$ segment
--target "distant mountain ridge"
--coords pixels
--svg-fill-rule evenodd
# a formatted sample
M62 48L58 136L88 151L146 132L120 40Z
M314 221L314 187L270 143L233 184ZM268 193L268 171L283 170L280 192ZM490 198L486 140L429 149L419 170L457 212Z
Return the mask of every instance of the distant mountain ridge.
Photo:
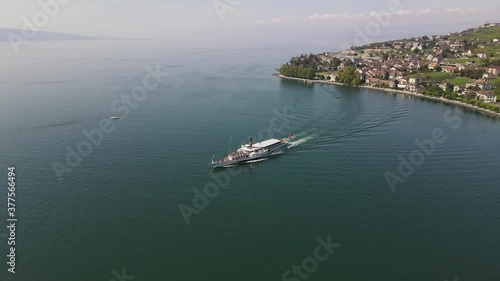
M32 38L28 38L23 35L23 31L24 32L32 33L32 31L17 29L4 28L0 28L0 41L10 41L8 35L12 33L25 39L29 41L53 41L76 40L102 40L103 38L84 36L72 34L63 33L55 32L48 32L40 31L36 32L36 35Z

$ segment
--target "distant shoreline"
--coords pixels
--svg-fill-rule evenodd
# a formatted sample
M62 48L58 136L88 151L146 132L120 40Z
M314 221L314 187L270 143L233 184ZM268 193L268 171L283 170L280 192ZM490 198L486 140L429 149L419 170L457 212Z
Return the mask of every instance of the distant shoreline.
M357 87L367 89L376 90L387 93L393 93L402 94L419 98L437 101L450 104L458 105L468 109L488 115L495 117L500 118L500 113L499 113L482 108L455 100L449 100L442 97L434 97L405 91L386 88L381 88L363 85ZM279 74L273 74L278 78L291 80L302 81L308 83L314 83L327 84L339 86L347 86L341 83L329 81L317 80L306 79L300 78L290 77Z

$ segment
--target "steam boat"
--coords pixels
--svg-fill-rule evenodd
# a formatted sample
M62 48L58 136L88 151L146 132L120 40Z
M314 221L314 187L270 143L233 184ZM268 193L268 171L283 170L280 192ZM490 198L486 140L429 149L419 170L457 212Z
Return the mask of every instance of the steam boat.
M247 145L242 145L240 149L231 153L222 159L215 161L215 155L213 156L211 164L214 168L218 168L232 166L241 163L256 162L278 151L287 146L293 138L293 134L288 137L280 140L276 139L271 139L267 140L257 143L253 143L252 137Z

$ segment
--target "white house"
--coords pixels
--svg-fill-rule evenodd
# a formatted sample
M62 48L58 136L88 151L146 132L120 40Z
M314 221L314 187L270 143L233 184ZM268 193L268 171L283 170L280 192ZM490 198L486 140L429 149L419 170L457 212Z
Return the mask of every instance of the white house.
M472 87L476 87L477 86L482 90L490 90L492 89L492 85L488 83L484 80L480 80L476 81L469 83L466 84L466 88Z
M461 92L465 91L466 88L463 86L456 85L453 90L455 91L453 92Z
M492 66L494 67L489 67L487 70L487 72L492 74L496 76L498 76L500 73L500 67L496 66Z
M448 81L444 81L438 85L443 91L447 91L449 89L447 88L451 88L452 85Z
M420 77L412 77L410 78L409 78L408 82L411 84L418 84L423 82L424 80L424 78Z
M408 90L411 92L418 92L420 90L420 86L416 84L410 83L408 87Z
M477 93L477 97L482 100L489 103L495 103L497 99L497 98L496 94L492 91L490 91L482 90Z
M466 56L470 57L475 54L474 53L472 50L467 51L469 52L462 53L462 56Z
M400 89L405 90L405 91L409 89L409 85L406 81L402 80L404 81L399 81L398 85L397 83L397 88Z
M493 74L489 73L484 73L482 78L483 80L492 79L495 77Z

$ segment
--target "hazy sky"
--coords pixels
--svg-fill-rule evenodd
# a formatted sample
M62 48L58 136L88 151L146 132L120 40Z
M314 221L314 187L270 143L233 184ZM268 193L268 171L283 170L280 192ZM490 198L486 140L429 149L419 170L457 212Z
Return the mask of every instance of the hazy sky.
M202 37L207 34L264 34L273 31L275 35L295 33L306 38L309 32L322 32L342 28L350 31L355 27L364 28L368 22L383 10L388 10L389 2L398 0L370 1L280 0L145 0L59 0L68 4L60 5L60 10L51 17L46 25L40 26L40 30L70 33L95 36L146 38L181 38L187 35L198 35ZM422 0L400 0L397 11L391 15L390 23L386 29L413 26L412 31L417 33L419 27L414 26L425 24L443 24L496 21L500 19L500 6L498 0L452 1ZM1 6L0 27L11 28L23 28L23 18L28 18L32 23L34 14L42 10L38 3L56 1L56 0L0 0ZM220 7L218 13L215 6Z

